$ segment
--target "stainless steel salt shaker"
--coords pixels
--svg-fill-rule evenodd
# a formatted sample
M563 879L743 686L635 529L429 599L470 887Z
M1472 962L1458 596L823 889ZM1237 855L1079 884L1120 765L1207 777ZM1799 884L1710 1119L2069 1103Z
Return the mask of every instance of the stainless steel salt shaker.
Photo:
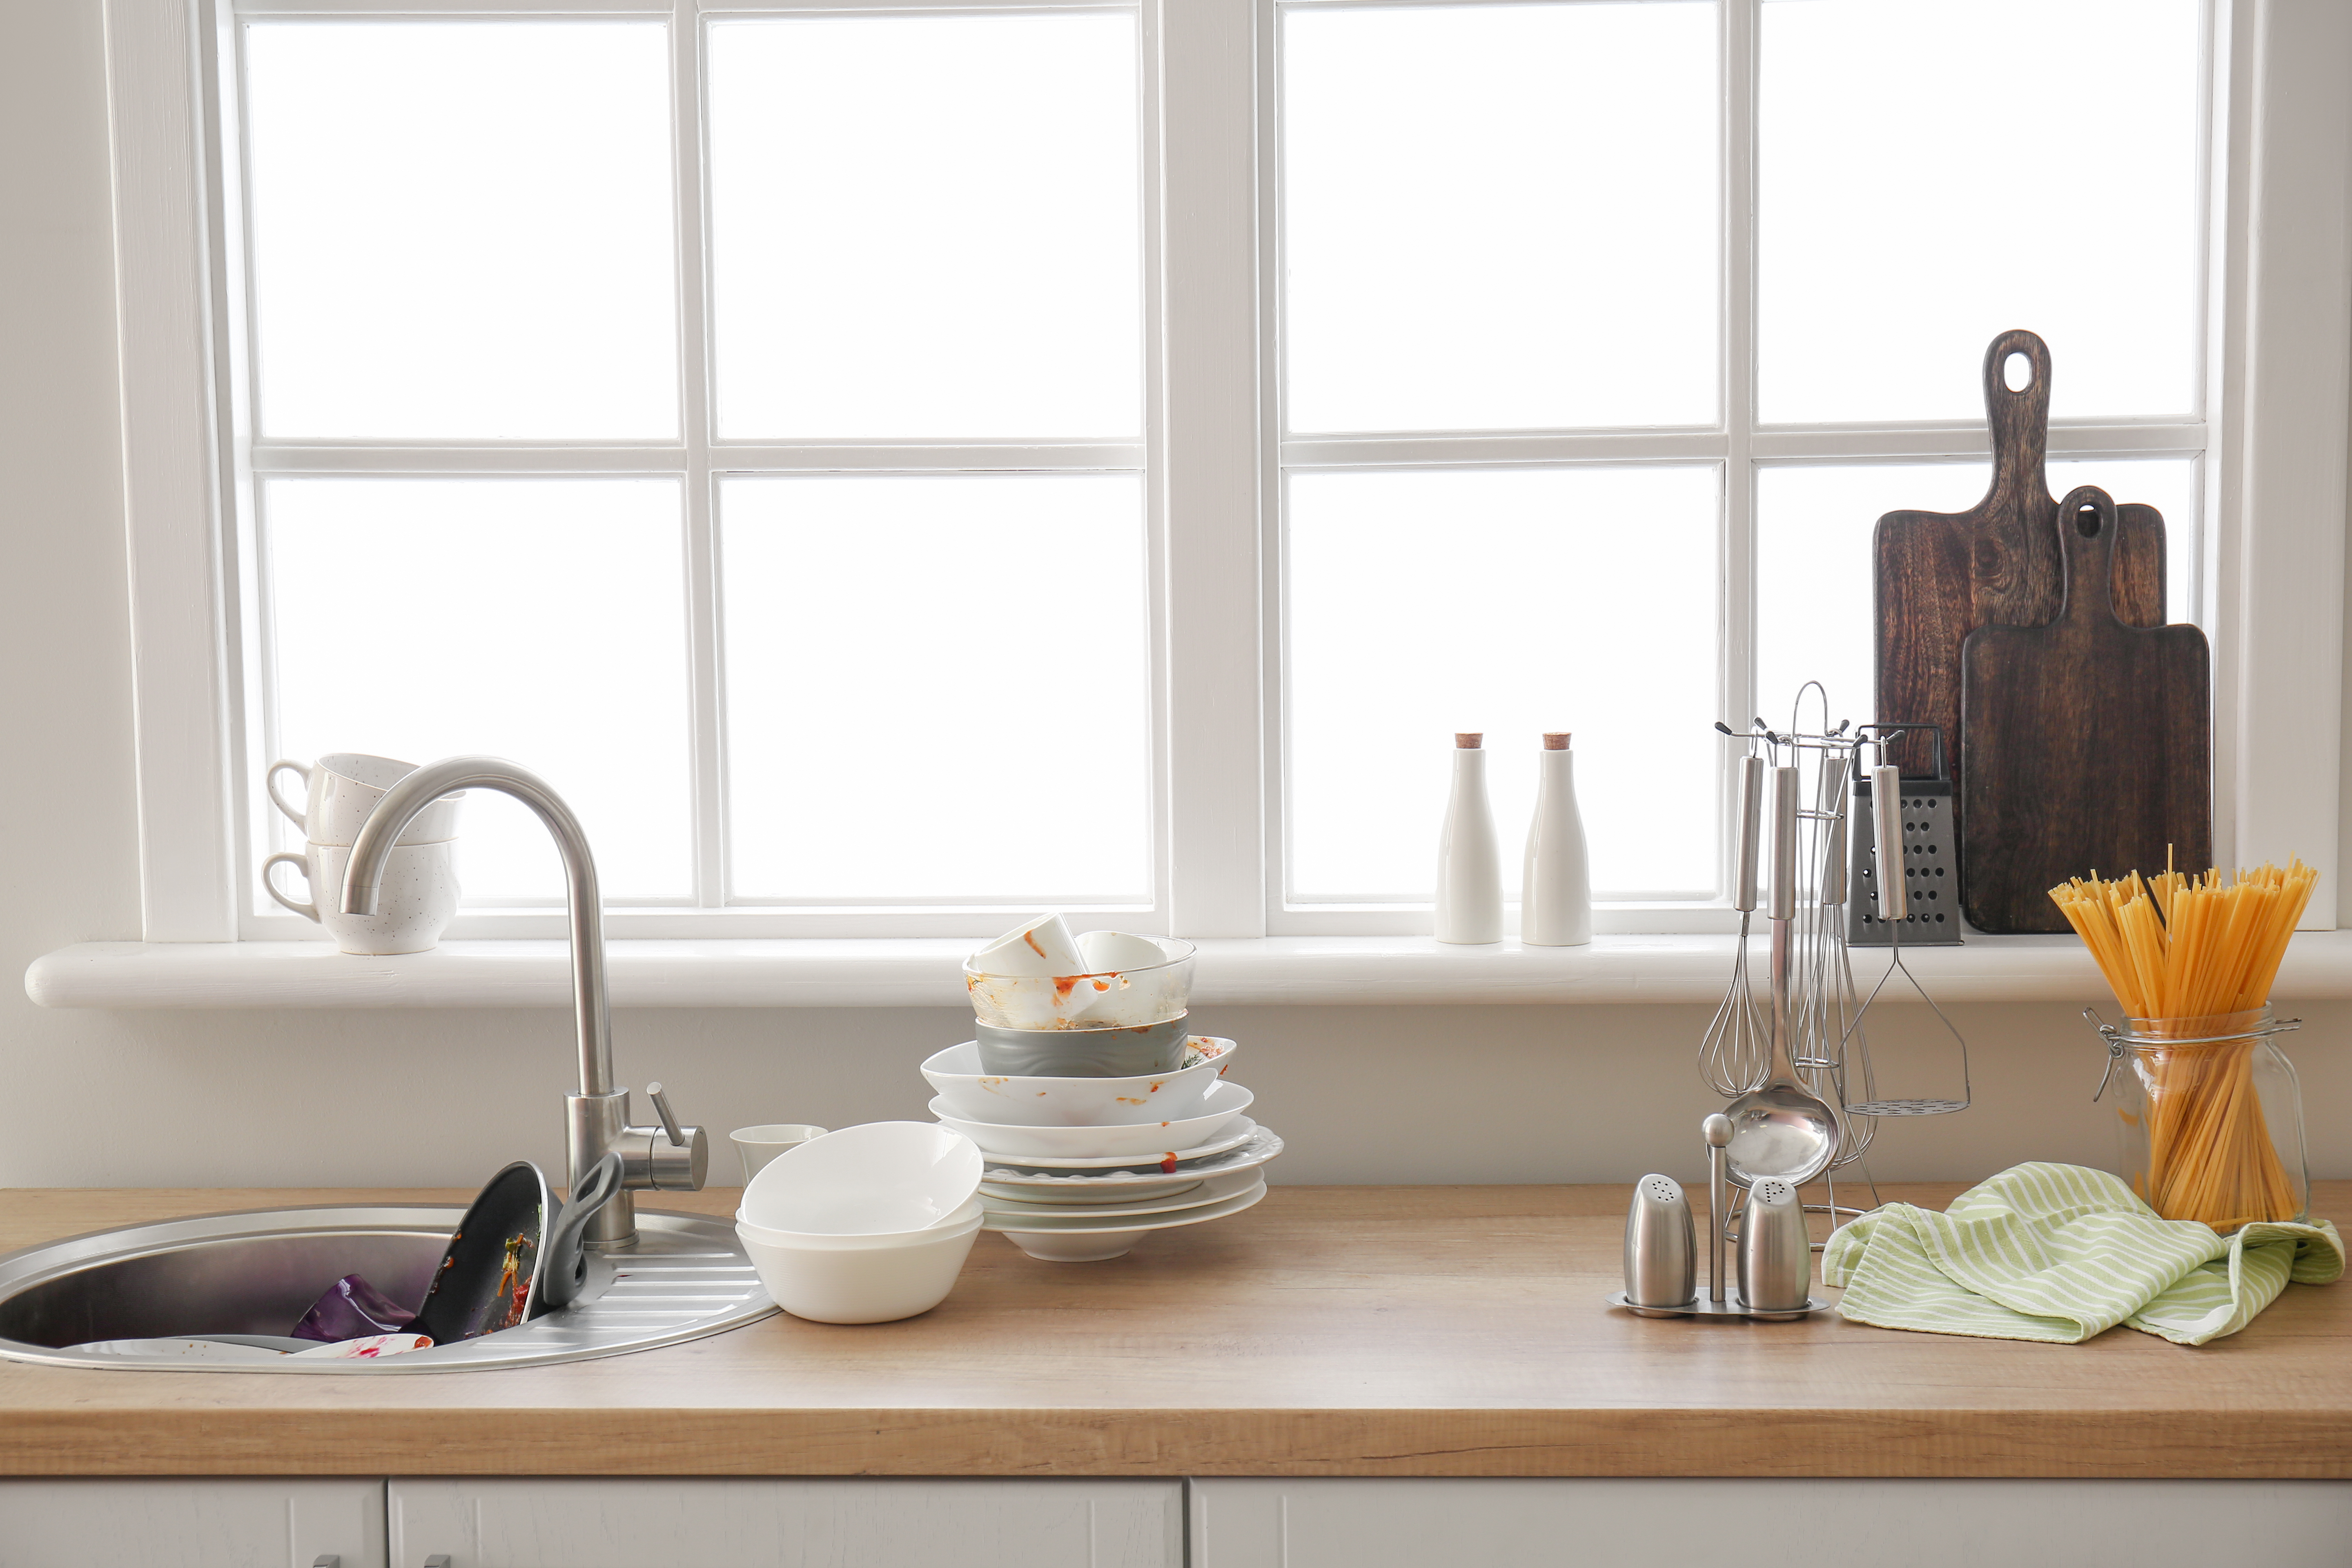
M1682 1309L1696 1297L1695 1231L1690 1206L1680 1184L1668 1176L1654 1173L1644 1176L1635 1187L1624 1232L1624 1285L1626 1302L1638 1313L1643 1309Z
M1800 1311L1807 1307L1811 1279L1811 1249L1804 1215L1796 1189L1787 1181L1769 1177L1754 1183L1741 1215L1737 1269L1740 1302L1753 1311Z

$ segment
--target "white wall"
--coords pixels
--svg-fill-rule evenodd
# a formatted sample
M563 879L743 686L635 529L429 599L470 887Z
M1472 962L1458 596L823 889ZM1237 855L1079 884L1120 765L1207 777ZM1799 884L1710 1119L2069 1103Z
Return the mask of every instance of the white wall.
M11 0L0 15L0 975L16 976L38 953L75 941L134 938L139 929L113 337L103 67L98 0ZM0 983L0 1185L472 1184L513 1156L559 1163L558 1110L571 1062L565 1012L138 1013L47 1012ZM1294 1182L1630 1180L1648 1168L1694 1173L1694 1121L1714 1106L1691 1066L1706 1008L1204 1008L1203 1026L1245 1042L1244 1078L1292 1148L1272 1174ZM668 1080L682 1113L720 1130L758 1121L810 1120L831 1125L921 1113L926 1093L914 1064L961 1035L955 1011L623 1012L614 1030L622 1081ZM2109 1147L2102 1113L2088 1103L2103 1054L2071 1005L2016 1005L1957 1010L1972 1045L1978 1107L1962 1116L1886 1127L1874 1168L1883 1178L1973 1178L2025 1157L2102 1162ZM2352 1176L2352 1005L2305 1008L2314 1026L2299 1037L2317 1174ZM1896 1033L1925 1026L1914 1008Z

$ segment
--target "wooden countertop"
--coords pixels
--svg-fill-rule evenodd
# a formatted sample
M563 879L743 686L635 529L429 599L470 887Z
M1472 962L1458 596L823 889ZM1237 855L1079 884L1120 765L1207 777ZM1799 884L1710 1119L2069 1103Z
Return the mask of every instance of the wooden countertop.
M1231 1220L1149 1237L1128 1259L1077 1266L1037 1262L983 1235L950 1300L921 1319L843 1328L781 1317L695 1343L575 1364L440 1376L297 1378L61 1369L0 1362L0 1475L311 1474L1746 1476L2352 1477L2352 1286L2294 1287L2238 1337L2189 1350L2123 1328L2077 1348L1905 1333L1846 1323L1832 1314L1774 1325L1639 1320L1602 1304L1617 1287L1625 1187L1283 1188ZM265 1190L14 1191L0 1210L0 1248L171 1215L292 1204L394 1199L462 1202L471 1194ZM717 1190L653 1205L730 1213L736 1194ZM1958 1188L1887 1186L1885 1195L1941 1205ZM2320 1212L2352 1210L2352 1183L2325 1183Z

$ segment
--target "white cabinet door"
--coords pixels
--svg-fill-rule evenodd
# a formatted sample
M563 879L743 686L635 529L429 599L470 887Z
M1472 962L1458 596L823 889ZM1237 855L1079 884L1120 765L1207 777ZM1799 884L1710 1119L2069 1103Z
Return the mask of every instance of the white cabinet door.
M1191 1568L1683 1568L1720 1561L1758 1568L2204 1568L2254 1563L2265 1568L2340 1568L2352 1559L2352 1482L2301 1481L1780 1479L1202 1479L1192 1483Z
M377 1479L0 1479L0 1568L310 1568L323 1556L336 1557L341 1568L385 1568L384 1483Z
M1182 1568L1183 1484L1180 1481L933 1479L567 1479L394 1480L388 1490L393 1568L421 1568L430 1556L446 1553L452 1568Z

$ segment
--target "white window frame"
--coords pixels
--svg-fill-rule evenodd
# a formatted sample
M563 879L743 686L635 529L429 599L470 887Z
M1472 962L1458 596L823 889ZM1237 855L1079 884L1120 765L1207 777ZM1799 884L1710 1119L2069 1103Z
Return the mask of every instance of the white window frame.
M2341 91L2340 66L2352 53L2352 12L2331 0L2213 0L2216 133L2209 289L2217 324L2206 380L2207 500L2199 594L2216 651L2216 849L2225 862L2298 854L2330 871L2337 865L2347 413L2352 381L2352 99ZM1271 304L1258 286L1269 184L1259 177L1273 0L1141 0L1145 70L1158 99L1144 141L1158 184L1146 266L1156 277L1150 488L1159 595L1160 884L1152 922L1189 936L1242 938L1296 931L1266 850L1279 847L1275 639L1274 425L1261 374ZM243 596L229 570L239 493L253 479L237 459L236 357L218 349L242 331L242 305L220 287L234 272L213 132L221 29L234 21L215 0L106 0L144 938L152 943L237 941L248 861L235 615ZM993 917L617 911L608 923L615 936L981 934ZM1980 456L1980 426L1885 432L1880 456ZM2146 452L2117 427L2060 427L2053 454ZM1812 455L1804 432L1759 432L1744 453L1707 432L1728 461ZM1756 0L1725 0L1726 60L1751 60ZM1749 77L1729 71L1727 153L1746 160ZM1389 910L1317 925L1323 931L1413 929L1412 912ZM1664 931L1675 910L1619 910L1601 929ZM492 916L504 934L554 934L550 915ZM567 0L567 14L662 13L668 7ZM2336 925L2333 879L2324 879L2305 925ZM377 8L346 0L304 0L307 14L349 15ZM719 7L682 0L680 26ZM1734 212L1727 247L1745 246L1744 216ZM506 14L551 8L499 0Z
M1288 277L1282 234L1283 14L1412 5L1542 3L1538 0L1273 0L1262 7L1260 124L1277 129L1265 139L1261 174L1261 275L1269 280L1260 329L1273 351L1261 438L1275 459L1265 464L1262 506L1267 518L1284 518L1293 473L1664 463L1713 468L1718 479L1718 569L1713 613L1722 639L1716 717L1778 714L1790 693L1757 691L1754 672L1758 544L1756 504L1759 471L1770 466L1984 461L1987 437L1983 420L1772 424L1757 416L1757 132L1760 52L1759 0L1717 5L1720 132L1717 406L1714 419L1697 425L1445 432L1292 433L1285 419L1280 292ZM2197 374L2189 409L2181 416L2052 421L2047 449L2052 459L2188 458L2209 475L2207 407L2217 402L2205 348L2218 335L2219 300L2210 300L2195 339ZM1432 906L1425 901L1344 902L1289 900L1284 887L1289 812L1285 768L1268 769L1264 809L1273 839L1266 923L1269 934L1400 934L1428 931ZM1730 904L1732 836L1718 831L1713 896L1597 904L1595 931L1622 932L1733 932L1738 922ZM1283 661L1276 659L1265 744L1276 756L1286 744ZM2211 163L2210 109L2223 85L2210 72L2200 98L2199 173ZM1716 796L1717 828L1727 828L1738 754L1722 747ZM1832 692L1837 718L1867 707L1868 693ZM1268 580L1281 583L1279 525L1268 530ZM1270 595L1265 626L1271 647L1282 634L1279 595ZM2198 279L2209 278L2213 235L2199 235ZM2172 530L2202 533L2194 517L2168 519ZM2191 587L2195 620L2210 625L2211 613ZM2217 0L2203 0L2200 20L2210 36ZM1516 890L1506 882L1507 910L1517 910Z

